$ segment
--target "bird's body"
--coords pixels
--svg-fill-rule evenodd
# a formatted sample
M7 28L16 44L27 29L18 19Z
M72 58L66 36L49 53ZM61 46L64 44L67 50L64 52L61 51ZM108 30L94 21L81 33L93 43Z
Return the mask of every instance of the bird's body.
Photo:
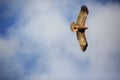
M85 51L86 50L88 45L85 33L85 30L89 28L85 26L86 21L88 13L89 13L87 6L82 6L79 14L77 18L77 19L76 23L72 22L70 26L72 31L75 32L76 32L77 39L80 45L82 51Z

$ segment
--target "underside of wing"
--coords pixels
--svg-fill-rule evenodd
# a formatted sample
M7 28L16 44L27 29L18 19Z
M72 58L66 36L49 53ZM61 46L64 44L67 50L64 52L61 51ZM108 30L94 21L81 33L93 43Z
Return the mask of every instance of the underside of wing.
M83 52L86 50L88 45L85 34L84 33L80 33L78 30L76 33L77 39L79 43L80 47Z
M83 5L81 8L80 12L77 18L76 24L79 25L80 28L85 28L86 19L88 15L89 12L87 6Z

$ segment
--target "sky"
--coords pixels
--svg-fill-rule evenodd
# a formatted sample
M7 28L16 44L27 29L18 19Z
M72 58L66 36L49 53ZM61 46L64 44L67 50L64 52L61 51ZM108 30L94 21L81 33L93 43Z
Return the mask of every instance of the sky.
M4 0L0 0L0 80L120 80L120 36L119 32L120 28L120 0L58 0ZM80 10L82 5L88 5L89 13L86 24L90 28L86 32L87 39L88 43L88 49L84 52L81 51L78 42L76 38L76 34L70 30L70 23L75 22Z

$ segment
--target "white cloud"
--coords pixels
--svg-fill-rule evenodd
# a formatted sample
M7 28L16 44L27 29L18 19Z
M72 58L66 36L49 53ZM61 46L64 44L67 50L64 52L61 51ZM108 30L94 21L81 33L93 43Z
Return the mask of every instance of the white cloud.
M81 52L76 38L74 33L71 32L70 29L69 25L71 20L69 22L67 14L70 15L71 19L74 20L76 19L76 16L79 12L80 5L74 1L72 1L73 3L66 1L64 3L60 2L50 1L46 1L32 0L23 5L22 6L20 12L20 20L12 27L10 28L8 33L10 33L9 37L6 41L2 38L0 38L0 52L2 56L4 54L5 59L14 58L16 59L15 63L16 63L15 67L19 67L14 70L17 72L21 71L22 76L20 76L22 80L26 79L27 80L43 80L48 79L46 80L53 79L51 80L62 79L67 79L76 80L74 79L80 80L78 79L86 80L90 79L105 80L111 78L111 79L115 77L115 75L119 75L115 72L114 72L116 65L114 65L114 59L111 59L111 55L113 51L117 48L116 45L118 45L120 36L118 32L119 32L119 25L120 25L119 21L120 8L119 4L115 4L109 3L105 5L103 5L96 3L91 3L89 2L87 3L90 11L90 13L88 17L87 24L89 28L86 32L88 39L89 46L88 47L87 51L84 53ZM26 62L31 61L33 64L31 56L32 57L38 58L34 65L30 65ZM32 68L28 69L25 68L26 63L30 67L32 66ZM71 8L70 5L72 5L75 9ZM29 72L29 74L27 74L27 69ZM16 25L17 29L14 29ZM22 57L20 56L18 55L22 55Z

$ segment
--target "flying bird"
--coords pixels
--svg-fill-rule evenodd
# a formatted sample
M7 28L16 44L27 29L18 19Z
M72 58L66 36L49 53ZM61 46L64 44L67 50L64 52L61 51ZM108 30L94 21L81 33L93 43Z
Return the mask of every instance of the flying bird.
M89 28L85 26L86 21L89 11L86 5L83 5L81 8L79 15L78 15L76 23L75 22L71 22L70 27L72 31L72 32L76 32L77 39L79 43L80 47L83 52L86 51L88 45L85 33L85 30Z

